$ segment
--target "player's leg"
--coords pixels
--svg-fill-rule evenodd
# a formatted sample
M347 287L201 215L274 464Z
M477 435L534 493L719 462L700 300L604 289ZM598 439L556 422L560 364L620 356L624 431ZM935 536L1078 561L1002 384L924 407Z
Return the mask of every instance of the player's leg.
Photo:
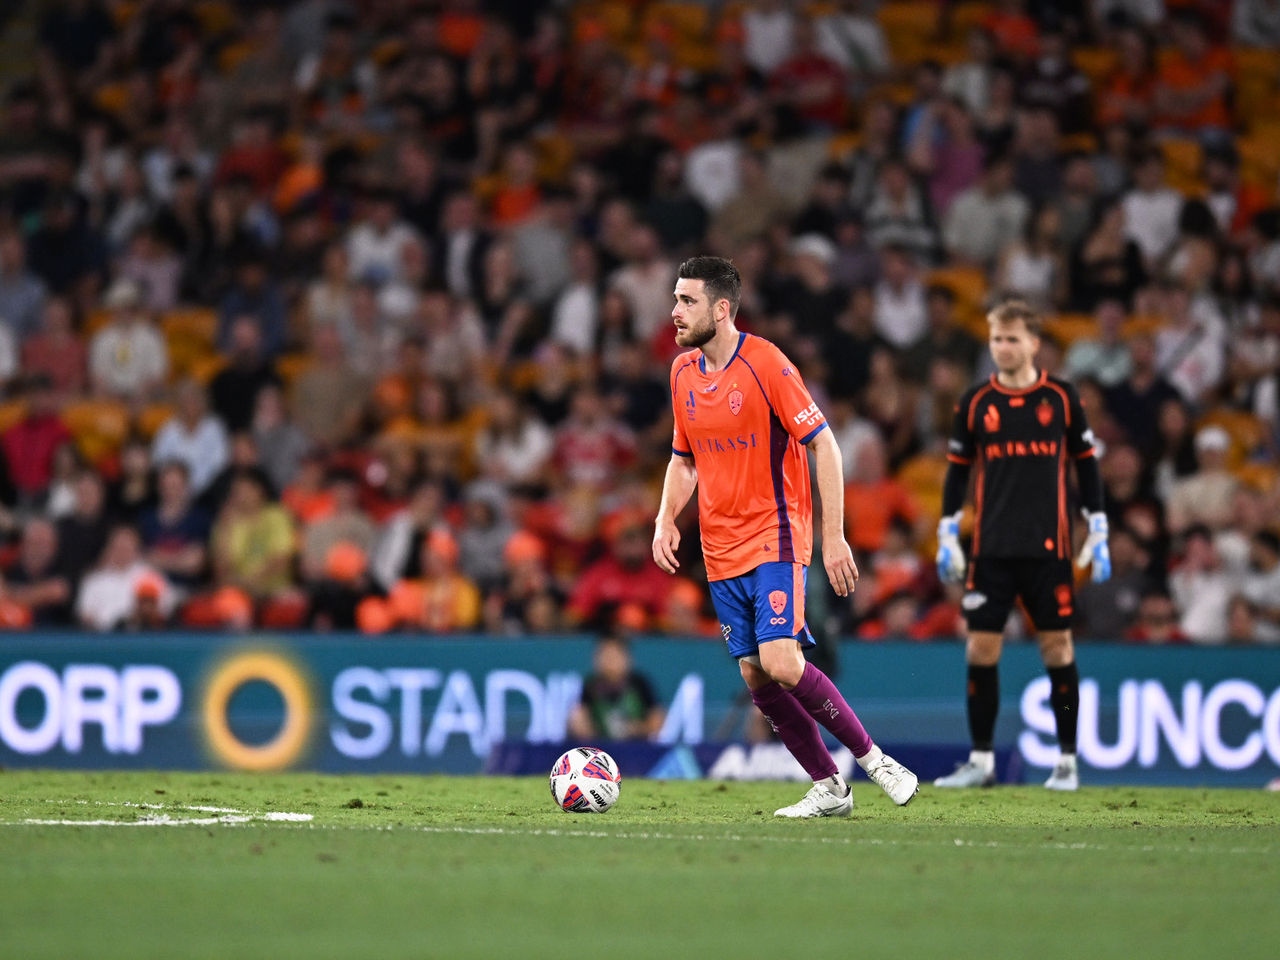
M1073 571L1068 559L1046 560L1025 572L1029 582L1023 598L1038 633L1040 651L1050 682L1050 701L1059 742L1060 757L1044 786L1057 790L1077 790L1079 785L1078 767L1076 754L1079 699L1079 676L1069 624L1073 611Z
M776 682L788 690L796 702L852 752L860 767L899 805L906 805L917 791L918 781L914 774L883 753L874 743L854 711L827 675L815 665L805 660L800 646L814 646L814 641L804 622L804 591L806 571L803 565L778 562L756 568L756 627L761 668Z
M746 576L724 581L713 581L709 584L713 602L729 652L738 659L740 672L755 704L784 745L814 782L814 786L799 803L779 810L774 815L795 818L826 816L848 816L852 809L852 796L825 744L815 721L760 665L755 635L754 605Z
M966 649L966 712L971 742L969 758L951 774L934 780L937 787L955 788L990 786L995 783L994 731L999 707L999 679L998 666L1002 650L1004 625L1014 600L1014 586L1005 561L975 558L970 565L970 576L962 603L968 626Z

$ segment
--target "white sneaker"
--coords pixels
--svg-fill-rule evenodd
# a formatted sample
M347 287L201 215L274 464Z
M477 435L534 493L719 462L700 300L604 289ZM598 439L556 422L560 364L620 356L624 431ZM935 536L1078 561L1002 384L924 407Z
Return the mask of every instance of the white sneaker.
M796 819L839 816L844 817L850 816L853 808L852 792L850 791L843 797L836 796L825 784L815 784L797 804L779 809L773 815L780 817Z
M1052 773L1044 785L1047 789L1062 791L1076 791L1079 787L1079 780L1077 762L1075 755L1065 755L1060 757Z
M953 773L936 779L933 785L943 788L965 788L990 787L994 785L996 780L994 770L972 761L959 764Z
M905 806L918 792L918 777L894 759L884 753L867 765L864 772L875 783L882 788L896 805Z

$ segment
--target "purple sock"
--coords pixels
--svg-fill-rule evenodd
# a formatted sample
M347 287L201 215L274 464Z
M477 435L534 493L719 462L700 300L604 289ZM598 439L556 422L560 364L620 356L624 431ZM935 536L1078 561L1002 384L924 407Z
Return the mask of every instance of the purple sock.
M838 768L822 739L815 721L777 681L771 681L762 687L750 691L753 701L783 743L805 771L816 782L830 777L838 773Z
M874 744L854 712L829 678L818 668L811 663L807 663L801 679L790 694L814 718L825 727L858 758L865 756Z

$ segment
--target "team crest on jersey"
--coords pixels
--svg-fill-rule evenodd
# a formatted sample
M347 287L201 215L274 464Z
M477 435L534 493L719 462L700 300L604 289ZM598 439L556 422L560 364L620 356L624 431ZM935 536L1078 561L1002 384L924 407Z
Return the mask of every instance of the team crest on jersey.
M770 593L768 598L771 606L775 614L781 613L786 607L788 598L786 593L781 590L775 590Z
M987 407L983 422L986 433L995 433L999 431L1000 427L1000 416L997 408L993 403Z
M740 414L745 396L741 390L734 390L728 396L728 400L731 413L736 416Z
M1041 426L1048 427L1052 421L1053 415L1053 411L1052 406L1047 398L1041 400L1036 410L1036 417Z

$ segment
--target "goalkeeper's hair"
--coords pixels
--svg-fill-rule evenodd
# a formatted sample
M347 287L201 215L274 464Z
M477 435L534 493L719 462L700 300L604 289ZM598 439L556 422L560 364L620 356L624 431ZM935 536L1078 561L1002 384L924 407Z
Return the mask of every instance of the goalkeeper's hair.
M739 307L741 296L741 277L736 267L730 259L713 256L696 256L683 261L678 270L678 278L702 280L707 294L712 305L721 299L728 300L730 307L730 318L735 317Z
M1043 335L1043 317L1033 306L1026 301L1018 298L1010 298L999 303L988 313L987 320L990 325L1002 325L1011 323L1021 320L1029 333L1038 338Z

